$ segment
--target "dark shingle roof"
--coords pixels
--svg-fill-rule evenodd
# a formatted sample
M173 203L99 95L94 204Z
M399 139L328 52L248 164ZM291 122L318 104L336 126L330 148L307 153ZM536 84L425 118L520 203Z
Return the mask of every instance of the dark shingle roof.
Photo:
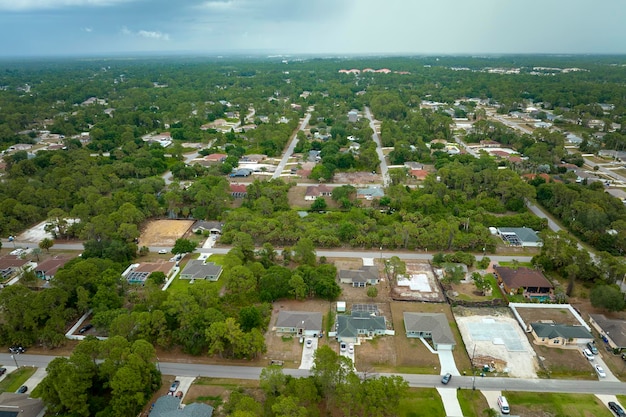
M213 413L213 407L200 403L194 403L187 405L183 408L179 410L180 400L173 396L163 396L158 398L149 414L150 417L211 417Z
M446 315L441 313L416 313L404 312L404 319L405 329L409 332L430 332L433 340L436 344L456 344L455 340L450 328Z
M508 287L512 289L531 287L536 287L553 288L552 284L547 279L540 271L523 267L515 269L497 266L494 269Z
M593 339L593 335L586 329L582 326L577 326L549 323L531 323L531 326L538 337L553 339L554 338L561 337L567 339Z

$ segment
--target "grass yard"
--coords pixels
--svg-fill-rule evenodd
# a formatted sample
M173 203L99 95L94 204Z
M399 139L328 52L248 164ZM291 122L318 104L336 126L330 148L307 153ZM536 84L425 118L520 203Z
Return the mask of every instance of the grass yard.
M186 280L180 279L180 273L176 276L167 290L173 292L185 292L190 285L204 285L217 287L216 288L220 291L225 282L223 277L224 271L217 282L209 281L196 281L192 284L190 282L190 280ZM222 265L225 255L211 255L207 261L209 262L213 262L218 265Z
M410 388L408 397L400 401L400 411L398 415L402 417L445 417L446 414L442 402L441 398L435 388Z
M479 391L473 390L457 390L457 397L459 401L464 417L479 417L487 415L484 411L490 408L484 396Z
M5 392L14 393L21 386L35 373L37 368L33 367L20 367L20 368L12 372L6 376L4 380L0 381L0 393Z
M511 414L529 417L542 417L546 416L557 417L586 417L590 416L599 417L611 417L612 413L597 397L591 394L577 394L543 393L540 395L530 392L507 392L502 394L506 396L511 408Z

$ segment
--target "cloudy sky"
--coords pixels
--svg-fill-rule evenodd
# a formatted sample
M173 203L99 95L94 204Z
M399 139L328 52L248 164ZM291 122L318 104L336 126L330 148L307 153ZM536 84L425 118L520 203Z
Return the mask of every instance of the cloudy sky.
M322 54L409 54L560 53L626 53L626 3L622 0L298 0L0 0L0 56L107 55L141 53L183 53L232 54L238 53L291 54L305 53Z

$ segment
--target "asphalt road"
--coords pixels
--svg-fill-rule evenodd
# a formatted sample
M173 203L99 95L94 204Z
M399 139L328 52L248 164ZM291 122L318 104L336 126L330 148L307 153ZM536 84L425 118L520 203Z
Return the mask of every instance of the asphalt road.
M370 127L373 131L372 138L376 144L376 149L380 162L381 175L383 180L384 187L388 187L390 183L390 180L388 172L388 168L384 154L382 149L382 145L376 129L372 115L369 108L365 106L365 113L366 117L370 120Z
M541 379L531 379L476 377L474 384L476 390L503 390L541 392L581 393L602 394L626 394L626 383L614 381L596 381ZM258 380L263 368L257 367L213 365L182 363L156 362L162 374L193 377L209 377L235 379ZM441 387L440 375L390 374L369 374L376 376L385 376L398 375L405 379L411 387ZM20 366L46 367L55 356L44 356L23 354L16 356ZM450 388L456 388L471 389L473 384L472 377L468 376L454 376L448 386ZM310 374L308 370L290 369L284 369L284 373L297 377L305 377ZM14 363L9 354L0 354L0 362L7 364Z
M294 133L290 143L287 149L284 153L275 171L272 176L273 180L279 178L287 163L290 156L292 155L296 145L297 145L298 141L297 135L298 131L304 131L310 119L312 110L307 112L305 116L300 125L299 129Z

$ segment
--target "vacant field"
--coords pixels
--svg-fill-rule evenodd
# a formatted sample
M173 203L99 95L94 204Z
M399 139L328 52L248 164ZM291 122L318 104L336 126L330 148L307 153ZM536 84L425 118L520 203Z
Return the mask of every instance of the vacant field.
M149 223L145 226L141 233L139 244L139 247L144 246L173 246L176 240L184 236L194 222L193 220L157 220Z
M507 398L511 408L511 414L527 417L551 417L562 416L585 417L593 416L596 417L609 417L613 415L608 408L595 396L591 394L572 394L542 393L540 396L535 393L525 392L504 392Z

